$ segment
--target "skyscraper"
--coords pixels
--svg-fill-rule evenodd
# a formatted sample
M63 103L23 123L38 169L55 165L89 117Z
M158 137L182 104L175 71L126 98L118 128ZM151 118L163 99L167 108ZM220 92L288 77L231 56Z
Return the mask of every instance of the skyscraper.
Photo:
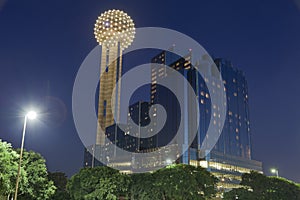
M214 72L212 68L205 68L207 77L202 77L192 65L190 61L192 55L191 51L185 58L178 58L170 52L163 51L152 59L153 63L166 65L176 70L184 76L192 86L197 97L200 109L199 129L196 137L187 151L182 154L181 158L176 161L182 163L205 167L221 180L220 187L227 188L237 187L243 173L250 172L251 170L262 171L262 163L251 159L251 142L248 95L247 81L243 72L233 67L231 63L224 59L213 59L222 76L224 86L225 86L227 101L227 111L225 123L218 141L211 152L204 158L201 155L201 144L204 140L210 123L218 130L218 125L217 121L211 121L211 115L213 120L218 118L218 106L211 104L210 95L206 84L208 83L217 89L221 86L215 81L215 77L218 73ZM162 68L157 70L154 66L151 76L152 80L151 89L151 104L162 104L166 109L168 113L168 118L171 122L167 122L165 127L160 132L167 138L172 136L178 125L180 112L177 102L168 89L156 84L158 79L166 79L173 75L167 73ZM195 123L196 119L191 119L188 124ZM188 111L193 108L187 107Z
M102 48L100 72L101 72L100 81L100 85L98 107L98 124L96 144L104 145L105 133L105 128L113 124L115 120L118 121L119 115L121 84L118 80L119 80L122 74L122 51L132 43L135 33L135 29L133 21L125 12L118 10L108 10L99 16L96 22L94 30L95 37ZM115 95L111 96L115 87Z

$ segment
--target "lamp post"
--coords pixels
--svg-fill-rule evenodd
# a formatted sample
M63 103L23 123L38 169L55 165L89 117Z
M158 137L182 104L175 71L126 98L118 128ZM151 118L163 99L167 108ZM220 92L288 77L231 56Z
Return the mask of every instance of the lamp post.
M279 177L279 174L278 169L274 168L272 168L271 171L271 173L276 174L277 177Z
M24 143L26 128L28 118L29 119L35 119L37 115L36 112L32 111L31 111L29 112L25 115L23 130L22 137L22 138L20 154L18 169L16 184L15 192L14 196L14 200L17 200L17 196L19 183L20 175L21 166L23 153Z

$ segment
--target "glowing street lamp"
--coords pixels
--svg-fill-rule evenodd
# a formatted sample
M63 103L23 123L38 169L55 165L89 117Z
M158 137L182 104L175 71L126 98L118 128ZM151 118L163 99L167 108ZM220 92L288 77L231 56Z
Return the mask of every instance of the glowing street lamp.
M17 200L18 186L19 185L20 173L21 166L23 153L24 143L26 128L27 123L27 119L33 120L37 117L37 113L35 111L32 111L28 112L25 116L23 129L22 138L20 154L18 169L16 184L14 199L15 200Z
M276 174L277 177L279 177L279 174L278 169L274 168L272 168L271 171L272 174Z
M37 115L38 114L34 111L29 111L31 112L28 112L26 116L30 119L36 119Z

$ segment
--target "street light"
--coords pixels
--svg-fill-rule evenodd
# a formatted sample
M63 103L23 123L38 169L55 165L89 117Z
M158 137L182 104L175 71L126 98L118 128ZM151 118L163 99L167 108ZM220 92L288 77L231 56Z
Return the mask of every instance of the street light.
M277 177L279 177L279 174L278 169L274 168L272 168L271 171L271 173L276 174Z
M16 184L14 199L15 200L17 200L18 187L19 183L20 175L21 166L23 153L24 143L25 135L27 120L28 119L32 120L36 118L37 117L37 113L35 111L31 111L29 112L25 115L23 130L22 137L22 138L20 154L18 169Z

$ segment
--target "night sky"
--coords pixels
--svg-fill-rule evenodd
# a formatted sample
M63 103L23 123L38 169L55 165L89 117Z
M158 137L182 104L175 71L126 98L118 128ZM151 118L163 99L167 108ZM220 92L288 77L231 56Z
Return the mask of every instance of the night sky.
M281 176L300 182L300 105L300 89L299 85L300 67L300 0L242 0L205 0L187 0L183 1L165 0L78 0L28 0L24 1L10 0L0 0L0 138L13 144L16 149L20 146L24 111L34 105L38 108L40 115L39 120L30 122L28 126L25 144L26 149L39 152L46 158L49 171L64 171L70 176L77 172L83 164L83 158L84 148L76 132L72 115L72 90L77 71L86 55L97 45L93 33L93 26L98 15L109 9L121 9L128 13L135 22L136 27L154 26L174 29L190 36L196 40L212 55L229 59L237 67L245 72L249 87L251 128L253 148L253 158L263 162L265 173L270 176L269 167L277 167Z

